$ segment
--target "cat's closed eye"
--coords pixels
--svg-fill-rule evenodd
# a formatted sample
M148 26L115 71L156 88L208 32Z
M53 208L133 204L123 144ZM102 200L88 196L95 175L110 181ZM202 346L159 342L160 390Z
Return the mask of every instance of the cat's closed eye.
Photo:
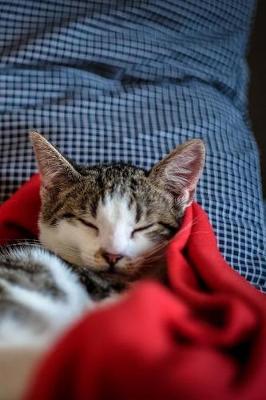
M144 231L150 228L156 224L152 223L151 224L137 228L133 230L131 235L133 238L136 233Z
M81 218L77 218L80 222L86 226L95 230L98 232L99 231L98 227L90 222L87 221Z
M62 215L62 218L68 219L71 218L75 218L75 215L71 213L66 213Z
M63 214L62 218L68 219L73 218L77 219L80 222L86 226L95 230L98 232L98 227L90 222L87 221L83 219L78 217L71 213L67 213Z

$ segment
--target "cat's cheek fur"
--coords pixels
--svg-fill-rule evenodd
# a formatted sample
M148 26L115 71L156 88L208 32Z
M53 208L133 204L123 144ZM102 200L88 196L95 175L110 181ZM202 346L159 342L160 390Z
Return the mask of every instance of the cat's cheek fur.
M87 263L94 264L94 255L98 248L98 241L95 237L94 233L84 227L84 229L73 225L65 220L61 220L58 224L52 227L42 222L39 223L39 228L40 232L39 239L44 246L58 255L70 263L80 266L86 265Z
M154 246L153 242L143 234L138 234L135 238L130 241L128 245L127 252L128 256L132 258L142 256Z
M99 252L99 239L94 232L86 228L78 227L62 219L56 226L51 226L40 221L39 224L40 234L39 238L43 245L70 263L83 267L87 266L96 271L105 271L107 267L106 263L102 260L101 256L97 257L97 253ZM126 257L119 262L118 269L125 272L130 264L130 270L135 257L140 257L153 247L153 242L143 234L138 234L136 238L128 240L126 251Z

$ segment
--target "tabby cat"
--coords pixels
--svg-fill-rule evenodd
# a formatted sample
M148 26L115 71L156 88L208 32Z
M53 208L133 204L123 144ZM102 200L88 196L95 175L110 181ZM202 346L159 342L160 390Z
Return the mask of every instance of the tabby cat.
M0 344L33 341L37 337L41 340L46 340L54 336L88 307L95 308L95 300L99 300L127 288L132 281L148 275L161 277L164 270L164 249L179 228L185 208L191 204L204 163L205 146L201 140L195 139L175 148L172 152L148 171L129 165L114 165L84 166L78 165L64 156L39 133L33 132L31 136L41 178L41 209L39 219L40 241L43 247L35 245L12 247L1 251L0 260Z

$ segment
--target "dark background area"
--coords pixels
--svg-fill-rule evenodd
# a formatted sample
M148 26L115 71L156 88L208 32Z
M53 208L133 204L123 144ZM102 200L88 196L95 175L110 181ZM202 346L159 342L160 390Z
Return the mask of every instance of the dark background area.
M248 58L250 69L251 77L249 91L250 115L253 131L259 147L260 153L264 198L266 198L266 0L258 0L257 7L250 44L250 49Z

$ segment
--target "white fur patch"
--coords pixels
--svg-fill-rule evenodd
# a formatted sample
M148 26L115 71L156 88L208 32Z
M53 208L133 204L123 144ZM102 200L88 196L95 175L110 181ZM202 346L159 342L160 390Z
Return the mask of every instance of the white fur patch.
M128 255L130 238L131 238L131 233L134 228L135 222L135 214L134 209L130 210L127 198L116 194L117 195L105 197L104 202L100 202L97 212L97 221L100 228L100 246L107 252L114 254Z
M69 262L81 266L87 266L98 271L103 271L110 268L106 261L100 254L101 251L121 255L124 257L116 263L116 269L126 272L128 266L132 264L137 257L141 256L153 247L153 243L146 237L144 232L140 232L132 237L132 231L136 228L135 223L135 217L136 211L133 207L129 208L129 200L126 196L116 192L112 196L108 195L105 199L98 204L96 219L91 221L97 226L98 232L76 220L75 222L62 219L54 228L48 225L40 222L40 239L44 246L53 251Z
M37 345L49 342L53 339L68 325L80 316L86 310L94 307L94 303L88 296L85 290L78 281L76 275L69 270L65 263L56 257L41 249L31 249L30 261L45 265L52 275L56 285L65 293L66 297L62 299L50 296L49 292L43 293L32 290L28 290L18 285L10 284L2 279L1 282L8 291L10 296L15 301L35 311L45 322L47 329L43 332L36 334L32 326L27 326L9 314L0 321L0 347L12 345L20 346L36 344ZM15 252L20 259L26 258L22 248Z

